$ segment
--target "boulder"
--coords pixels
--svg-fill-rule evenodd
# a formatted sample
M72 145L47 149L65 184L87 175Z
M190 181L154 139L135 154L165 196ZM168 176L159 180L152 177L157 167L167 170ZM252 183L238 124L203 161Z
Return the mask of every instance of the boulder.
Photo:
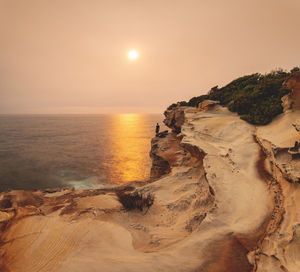
M170 110L165 111L164 115L166 117L164 121L165 125L172 129L173 132L177 134L181 132L181 126L183 125L185 118L185 112L184 114L185 107L177 107Z
M201 102L200 102L198 106L198 109L202 111L204 110L208 110L211 109L220 103L219 101L209 100L205 100Z

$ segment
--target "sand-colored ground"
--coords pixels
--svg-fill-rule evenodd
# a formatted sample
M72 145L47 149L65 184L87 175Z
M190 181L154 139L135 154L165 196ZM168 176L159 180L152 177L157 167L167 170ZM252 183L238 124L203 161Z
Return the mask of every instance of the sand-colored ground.
M38 191L34 192L14 191L0 195L0 222L1 226L0 263L0 270L13 272L70 271L90 272L97 271L117 272L152 271L203 271L207 272L236 271L282 271L270 269L284 264L287 271L300 271L298 258L300 252L298 235L299 231L296 221L300 222L298 212L293 206L299 202L298 184L290 184L277 172L278 180L273 178L271 166L267 166L275 156L268 158L267 149L264 145L273 141L280 146L287 148L297 135L281 131L282 135L275 136L278 126L285 131L285 127L289 127L281 117L265 129L257 129L243 121L235 114L220 106L208 110L184 109L184 119L179 136L171 132L166 138L156 138L155 156L168 163L171 172L152 182L138 186L134 184L128 185L128 190L134 190L145 194L150 193L155 196L154 203L149 209L126 211L119 202L114 189L106 190L74 191L70 189L47 193ZM283 206L286 213L281 224ZM290 195L289 199L281 200L284 195ZM277 236L271 234L280 227ZM279 253L283 247L286 253Z
M275 230L266 235L259 250L259 260L257 263L257 271L269 271L280 272L284 271L295 272L300 271L300 183L300 158L299 154L291 154L290 147L294 146L295 141L300 141L300 132L297 132L292 123L300 117L300 111L293 110L279 116L269 126L257 128L257 135L259 136L261 145L269 155L268 164L272 172L280 187L275 190L280 191L282 195L282 200L275 203L277 208L282 206L282 215L281 222Z

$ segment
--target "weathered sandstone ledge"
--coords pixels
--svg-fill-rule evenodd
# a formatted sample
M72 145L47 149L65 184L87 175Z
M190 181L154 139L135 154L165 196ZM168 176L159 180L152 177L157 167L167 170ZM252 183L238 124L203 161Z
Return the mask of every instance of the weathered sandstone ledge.
M300 115L297 102L292 102L290 108L267 126L257 127L249 124L215 102L203 103L203 108L178 107L166 112L166 123L172 131L154 138L150 153L153 163L150 180L145 183L133 183L105 190L73 190L69 188L45 191L13 191L0 194L0 271L33 271L123 271L202 271L206 272L245 271L300 271L300 183L300 162L299 149L294 143L300 140L298 126ZM150 194L154 196L154 204L148 209L125 210L116 197L119 192ZM294 81L292 99L297 98L298 86Z

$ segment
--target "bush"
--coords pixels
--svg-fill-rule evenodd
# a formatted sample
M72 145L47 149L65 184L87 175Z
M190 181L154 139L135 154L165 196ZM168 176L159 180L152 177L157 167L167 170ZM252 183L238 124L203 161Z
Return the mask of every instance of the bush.
M242 119L252 124L263 125L268 124L278 114L282 113L283 109L281 105L281 97L291 92L283 86L283 82L293 73L299 70L299 68L295 66L289 73L279 69L276 70L264 75L257 73L241 77L231 82L222 88L214 87L209 91L207 95L203 95L191 98L188 102L182 101L177 104L172 104L168 109L181 105L197 107L200 102L207 99L219 101L221 105L227 106L230 111L236 112L240 115Z
M153 205L154 201L154 196L151 194L145 194L137 192L129 193L127 193L123 191L118 191L116 194L120 203L121 203L126 210L131 210L138 209L142 212L144 208L148 208L148 209Z

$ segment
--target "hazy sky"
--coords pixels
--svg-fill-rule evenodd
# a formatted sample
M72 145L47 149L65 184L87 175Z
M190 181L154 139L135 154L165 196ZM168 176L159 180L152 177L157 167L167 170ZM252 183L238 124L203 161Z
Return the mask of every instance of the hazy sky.
M64 113L161 112L171 103L203 94L215 85L222 86L238 76L256 72L267 72L277 67L288 69L300 65L300 0L121 0L0 0L0 113ZM140 57L133 62L128 59L127 52L133 48L139 51Z

